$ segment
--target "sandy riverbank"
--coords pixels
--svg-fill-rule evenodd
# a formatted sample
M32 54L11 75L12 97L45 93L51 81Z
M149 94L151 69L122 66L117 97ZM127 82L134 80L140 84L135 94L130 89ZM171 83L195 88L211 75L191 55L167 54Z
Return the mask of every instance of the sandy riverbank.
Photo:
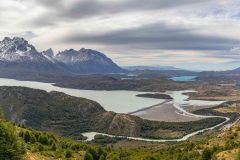
M146 108L145 110L137 111L139 112L135 112L131 115L135 115L140 117L144 119L152 120L157 121L175 122L183 122L194 121L202 119L203 118L190 116L189 115L185 115L179 111L179 110L175 108L172 101L165 101L165 102L150 108Z
M187 99L190 97L185 93L193 92L195 91L188 90L186 91L167 92L165 93L173 97L173 100L165 100L164 102L148 107L142 109L131 113L133 115L138 116L144 119L152 120L156 121L175 122L184 122L200 120L206 117L201 117L190 114L192 112L201 109L209 108L214 107L219 104L223 102L219 101L207 101L195 100L191 100Z

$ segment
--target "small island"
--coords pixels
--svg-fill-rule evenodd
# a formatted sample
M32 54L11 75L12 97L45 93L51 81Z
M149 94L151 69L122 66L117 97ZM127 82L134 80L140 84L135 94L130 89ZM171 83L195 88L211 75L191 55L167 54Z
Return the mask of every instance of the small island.
M151 94L152 93L147 93L145 94L139 94L135 96L140 97L151 98L160 99L173 99L170 95L157 93Z

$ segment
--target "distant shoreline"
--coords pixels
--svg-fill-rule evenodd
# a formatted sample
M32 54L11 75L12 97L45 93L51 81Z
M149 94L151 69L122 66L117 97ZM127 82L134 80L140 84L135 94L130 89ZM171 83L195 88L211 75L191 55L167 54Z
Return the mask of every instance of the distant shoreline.
M159 99L168 99L166 100L170 99L168 100L172 99L171 100L173 99L170 95L161 93L147 93L143 94L137 94L136 97L150 98Z

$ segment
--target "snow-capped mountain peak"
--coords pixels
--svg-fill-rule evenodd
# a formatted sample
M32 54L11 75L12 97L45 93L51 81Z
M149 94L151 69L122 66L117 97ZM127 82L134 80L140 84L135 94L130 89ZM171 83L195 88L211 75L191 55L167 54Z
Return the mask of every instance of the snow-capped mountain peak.
M60 52L55 56L52 49L47 50L42 52L38 52L33 45L29 44L25 39L17 37L11 38L7 37L2 41L0 41L0 65L5 67L10 66L15 70L20 70L21 67L24 71L29 70L39 72L39 71L44 72L61 72L78 74L99 73L111 73L122 72L123 70L112 61L112 60L102 53L89 49L81 48L83 49L77 50L71 49Z
M11 61L9 62L16 61L20 61L29 60L34 61L38 60L41 61L43 60L41 56L37 51L34 46L30 45L25 39L17 37L12 38L12 39L8 37L5 37L3 41L0 41L0 60L3 61Z
M57 62L56 61L55 59L53 50L50 48L47 50L40 53L46 58L53 63Z
M73 49L66 50L57 54L55 58L59 62L66 64L69 68L75 72L86 73L105 73L122 72L123 70L115 64L112 60L102 53L91 49L87 49L83 48L79 50L78 51Z
M78 51L73 49L66 50L62 52L59 52L56 56L57 59L62 62L67 63L88 62L86 61L95 61L99 63L103 63L107 64L107 62L112 63L112 60L110 59L102 53L99 52L91 49L87 49L83 48Z
M54 53L52 49L53 48L49 48L48 50L42 52L43 55L50 57L54 57Z

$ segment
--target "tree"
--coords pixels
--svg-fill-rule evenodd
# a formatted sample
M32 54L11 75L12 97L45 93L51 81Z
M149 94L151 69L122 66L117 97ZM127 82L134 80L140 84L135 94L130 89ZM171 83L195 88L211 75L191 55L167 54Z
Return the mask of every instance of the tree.
M31 135L30 140L30 141L33 145L36 141L36 139L34 135Z
M148 156L143 159L145 160L156 160L158 159L153 156Z
M99 159L100 155L98 155L96 148L90 147L87 149L87 153L88 152L92 155L93 159Z
M80 148L80 144L72 144L71 146L71 150L78 151Z
M212 151L209 149L207 148L203 150L202 156L202 160L211 160L212 155Z
M27 130L24 134L23 138L26 143L29 142L30 142L31 137L29 132Z
M22 131L19 132L19 137L22 137L23 139L24 132Z
M48 137L44 135L40 135L39 140L38 140L41 144L46 145L48 145Z
M91 152L90 154L87 150L84 157L84 160L94 160L92 154L91 156Z
M0 159L3 160L22 160L22 159L24 152L25 149L24 148L18 140L14 126L8 123L1 119L0 120Z
M4 119L4 115L3 114L2 109L0 109L0 119L3 120Z
M57 148L56 143L53 143L51 147L51 150L56 151Z
M68 150L65 152L65 158L71 158L72 156L72 152Z
M180 159L183 160L189 160L187 156L185 155Z
M102 154L99 159L100 160L106 160L106 159L105 155Z
M237 159L240 160L240 149L239 147L237 155Z
M109 156L108 154L106 158L108 160L120 160L119 155L116 154L112 152L111 154L110 152Z
M37 147L38 151L43 151L44 150L44 146L43 148L42 144L38 144L38 145Z

